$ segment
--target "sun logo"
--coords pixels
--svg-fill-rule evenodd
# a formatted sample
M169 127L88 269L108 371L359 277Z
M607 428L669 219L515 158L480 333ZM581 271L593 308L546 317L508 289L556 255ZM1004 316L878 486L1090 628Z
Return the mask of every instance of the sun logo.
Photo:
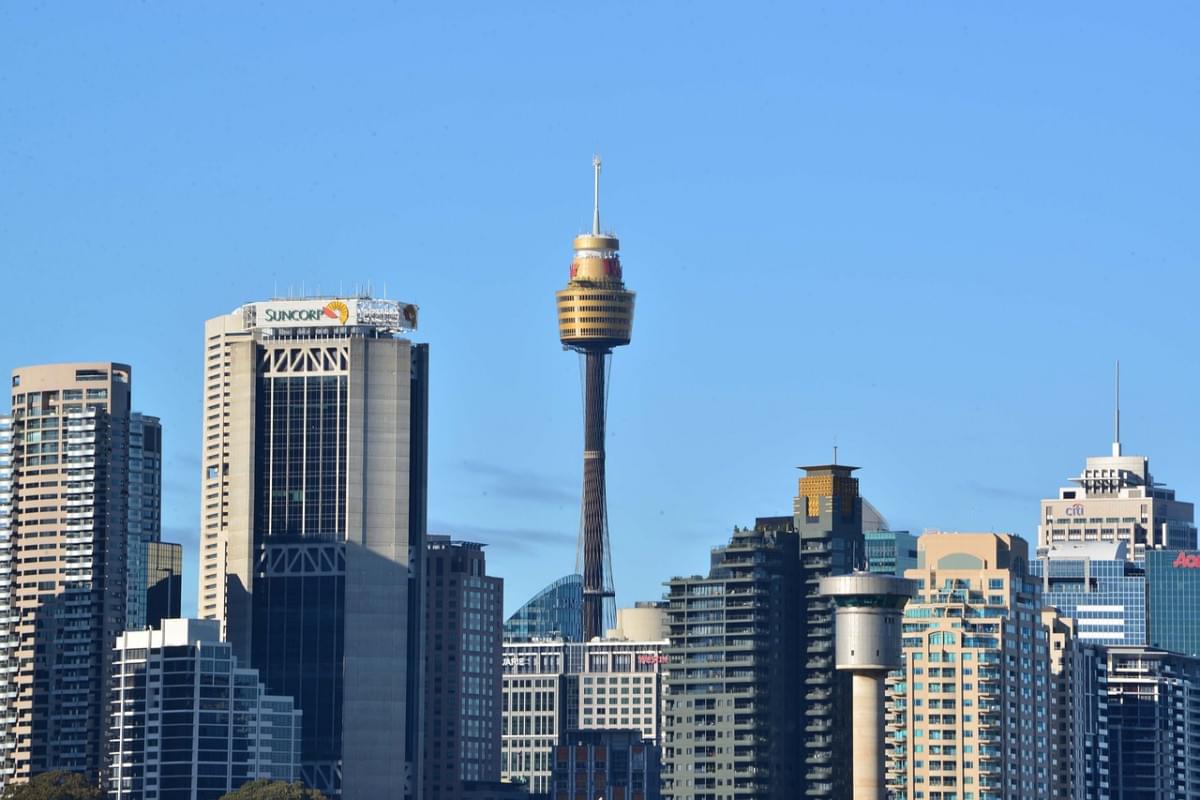
M346 304L338 299L327 304L323 309L324 315L331 318L338 319L340 323L344 325L348 320L349 314L349 310Z

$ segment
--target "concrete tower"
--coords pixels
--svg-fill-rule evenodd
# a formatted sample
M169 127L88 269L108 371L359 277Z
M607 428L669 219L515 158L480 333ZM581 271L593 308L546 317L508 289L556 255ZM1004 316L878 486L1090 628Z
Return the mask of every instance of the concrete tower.
M820 582L821 594L832 598L836 607L836 669L849 671L852 676L852 737L854 758L852 768L852 796L854 800L882 800L886 796L884 774L884 712L885 682L888 672L904 666L901 649L901 620L905 604L915 593L915 581L881 574L856 573L849 575L822 578Z
M583 576L583 633L586 641L615 625L615 605L607 524L605 481L605 429L608 361L614 347L630 344L635 294L625 288L618 254L619 242L614 235L601 232L599 213L599 179L601 162L598 156L594 158L594 212L591 232L577 236L573 244L574 254L567 287L556 293L560 339L565 349L574 350L582 356L584 375L584 463L579 552L580 570Z

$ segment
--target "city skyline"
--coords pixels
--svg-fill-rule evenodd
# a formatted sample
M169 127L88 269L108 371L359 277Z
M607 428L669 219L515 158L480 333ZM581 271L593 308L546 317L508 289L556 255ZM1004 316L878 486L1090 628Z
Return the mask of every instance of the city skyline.
M16 91L4 117L10 145L0 156L0 272L21 277L19 300L9 306L12 335L0 342L3 366L114 359L137 369L140 405L164 418L164 538L185 543L184 614L195 613L203 352L198 323L276 292L343 294L365 282L422 305L422 340L432 343L430 531L489 544L489 569L506 578L506 614L573 565L579 498L577 366L550 341L568 234L587 230L588 159L596 149L606 158L605 211L637 271L639 342L615 362L609 418L609 516L619 605L661 597L671 575L704 572L707 548L758 513L785 513L796 464L818 462L836 442L844 460L861 465L862 492L900 529L1009 530L1035 542L1038 504L1077 471L1080 457L1107 451L1113 358L1124 361L1123 437L1185 501L1200 495L1200 422L1190 413L1189 318L1200 239L1187 217L1199 187L1188 41L1194 9L1164 10L1155 18L1098 7L1084 19L1045 9L1036 29L996 11L780 11L776 22L699 11L681 36L662 36L668 15L630 10L604 77L620 114L574 115L578 93L596 77L564 41L586 20L569 10L462 19L459 26L393 11L374 21L310 10L284 22L248 9L234 27L184 10L7 10L0 28L0 63ZM1151 339L1084 347L1100 313L1122 308ZM423 62L447 44L475 54L461 63ZM727 42L727 57L704 61L690 41ZM697 343L694 314L726 323ZM308 59L329 46L338 64ZM133 20L152 35L128 35Z

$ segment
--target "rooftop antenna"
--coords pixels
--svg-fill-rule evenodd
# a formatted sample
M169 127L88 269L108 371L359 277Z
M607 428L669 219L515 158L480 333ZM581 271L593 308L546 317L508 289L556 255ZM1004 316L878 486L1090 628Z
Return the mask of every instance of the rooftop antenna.
M1122 453L1120 438L1120 364L1119 359L1116 361L1115 378L1115 405L1114 428L1114 440L1112 446L1112 457L1120 457Z
M835 443L833 446L833 465L837 465L838 461L837 462L838 454L838 447Z
M594 176L594 209L592 227L592 236L600 236L599 188L601 166L601 157L597 154L593 156Z

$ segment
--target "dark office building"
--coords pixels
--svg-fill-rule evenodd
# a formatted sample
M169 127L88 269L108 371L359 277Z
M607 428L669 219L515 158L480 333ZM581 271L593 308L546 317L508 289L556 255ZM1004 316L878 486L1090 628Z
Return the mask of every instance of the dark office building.
M503 580L487 576L483 544L453 541L449 536L433 535L427 536L426 575L425 679L424 796L430 800L463 800L468 797L467 784L497 782L500 778L500 722Z
M145 627L158 628L165 619L181 618L182 545L160 542L147 542L146 547L146 594Z
M259 671L269 693L292 696L303 713L302 780L333 799L380 800L421 797L422 659L427 466L428 347L398 335L416 328L416 306L364 297L254 302L206 322L204 402L206 410L202 445L200 614L222 622L222 633L242 662Z
M844 724L850 713L850 674L834 669L834 606L831 598L820 595L820 578L847 574L865 564L865 547L862 526L862 503L852 466L835 465L805 466L794 504L794 526L799 535L804 587L800 615L804 629L804 651L799 672L804 688L803 781L804 797L841 799L850 797L851 750L849 725Z
M661 794L674 800L792 800L803 778L802 745L803 684L797 680L797 664L803 663L803 623L800 612L804 597L803 577L800 572L799 541L792 517L759 518L753 529L735 529L728 545L712 550L709 576L675 577L668 582L669 644Z
M640 730L604 729L600 730L571 730L564 734L560 745L555 748L551 800L656 800L660 799L659 750L653 743L643 740Z
M583 596L583 577L577 573L559 579L542 589L516 611L504 624L504 636L506 641L517 642L558 639L570 642L583 642L582 612Z

